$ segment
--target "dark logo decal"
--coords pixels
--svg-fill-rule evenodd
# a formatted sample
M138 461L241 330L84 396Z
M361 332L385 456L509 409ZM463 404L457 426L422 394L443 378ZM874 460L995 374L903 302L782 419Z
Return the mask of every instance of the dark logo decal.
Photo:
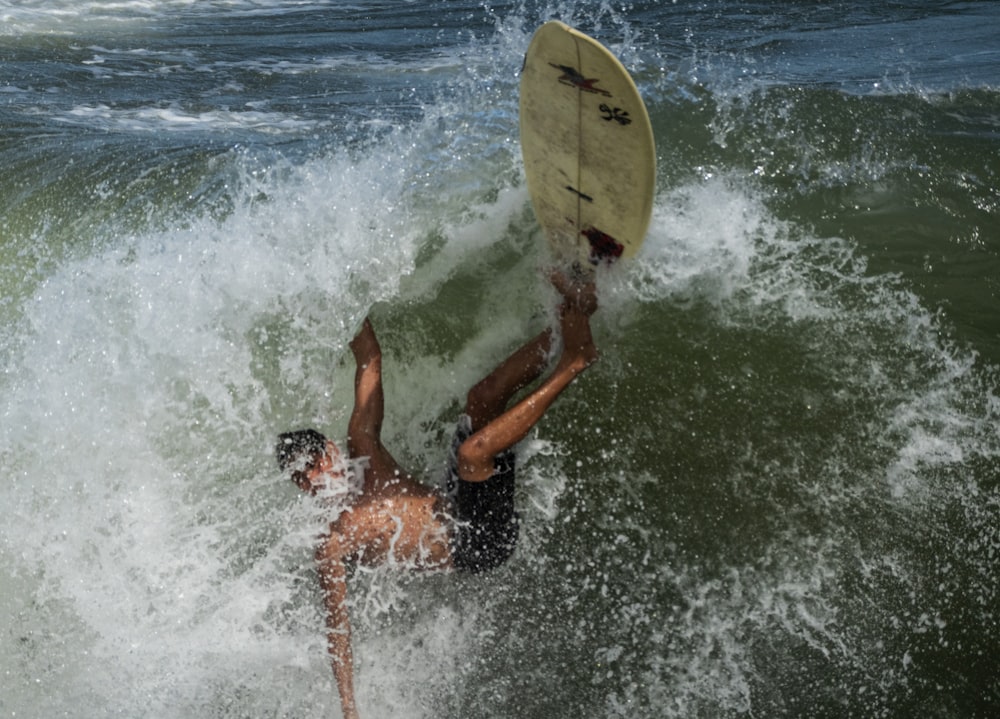
M593 227L589 227L580 233L589 241L591 248L589 259L591 264L596 265L605 260L610 264L612 263L623 254L624 246L609 235Z
M552 63L548 63L553 67L559 70L563 73L558 79L560 83L574 87L584 92L603 95L610 98L612 94L594 85L600 81L599 78L586 78L573 67L564 65L559 65Z
M602 114L602 119L606 121L615 121L624 126L629 124L632 122L628 112L616 107L612 108L605 104L600 104L599 109Z

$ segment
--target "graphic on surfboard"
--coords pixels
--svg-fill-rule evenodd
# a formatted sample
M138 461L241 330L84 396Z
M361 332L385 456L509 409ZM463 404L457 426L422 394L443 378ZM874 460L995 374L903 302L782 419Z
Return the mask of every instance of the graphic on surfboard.
M649 116L631 76L618 60L598 41L560 22L551 21L537 29L526 54L520 85L520 135L527 183L535 214L557 257L596 264L634 255L643 243L650 222L655 184L655 146Z

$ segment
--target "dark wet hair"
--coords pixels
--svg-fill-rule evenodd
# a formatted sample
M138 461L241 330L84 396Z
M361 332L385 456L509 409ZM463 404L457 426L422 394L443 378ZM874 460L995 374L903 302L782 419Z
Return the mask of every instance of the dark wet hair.
M282 472L292 469L300 472L311 467L325 450L327 439L324 435L313 429L304 429L280 434L275 449L277 462ZM295 466L305 458L304 466Z

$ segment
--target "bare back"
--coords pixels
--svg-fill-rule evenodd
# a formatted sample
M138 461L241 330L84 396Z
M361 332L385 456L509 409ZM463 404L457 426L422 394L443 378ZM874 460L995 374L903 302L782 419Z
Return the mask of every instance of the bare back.
M438 492L406 476L396 476L391 479L373 478L366 482L362 496L331 524L328 538L319 549L323 559L333 559L334 552L341 561L355 561L366 566L385 564L404 566L409 569L442 569L450 567L450 529L446 501Z

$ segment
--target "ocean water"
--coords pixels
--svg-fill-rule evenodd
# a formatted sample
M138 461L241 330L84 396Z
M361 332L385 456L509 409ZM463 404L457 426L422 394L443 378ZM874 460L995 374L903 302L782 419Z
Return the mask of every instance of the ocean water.
M389 570L356 572L351 584L359 706L364 717L994 717L1000 712L1000 7L993 2L545 2L230 0L0 0L0 717L339 717L328 661L311 551L326 511L279 477L270 452L276 432L311 424L338 438L346 429L353 369L345 343L369 313L386 349L387 443L403 463L436 482L463 393L503 355L553 319L554 295L542 279L549 258L528 204L517 137L517 85L521 59L536 25L558 18L594 35L621 56L646 98L657 138L659 177L652 227L639 257L600 272L595 334L602 355L520 447L522 541L512 562L487 577L420 576Z

